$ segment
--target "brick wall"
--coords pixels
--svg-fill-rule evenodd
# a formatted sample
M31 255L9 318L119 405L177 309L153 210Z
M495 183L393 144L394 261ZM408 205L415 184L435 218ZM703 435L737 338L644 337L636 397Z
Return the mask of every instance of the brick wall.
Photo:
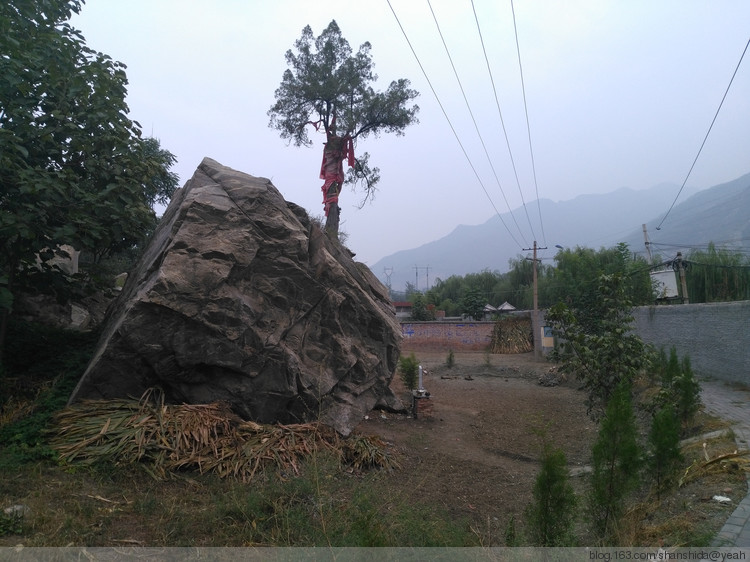
M401 323L402 336L404 336L403 345L411 350L440 351L451 349L455 351L484 351L490 346L494 326L494 322L461 322L437 321L435 322L415 322Z

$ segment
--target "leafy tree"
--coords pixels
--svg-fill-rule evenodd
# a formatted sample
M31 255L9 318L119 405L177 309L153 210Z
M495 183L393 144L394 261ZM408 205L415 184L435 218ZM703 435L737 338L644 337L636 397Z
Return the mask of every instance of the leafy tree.
M549 281L544 286L540 283L540 301L551 306L562 301L577 314L579 322L585 325L596 321L597 315L590 307L597 298L597 280L603 275L619 275L622 279L623 292L634 305L645 305L653 302L653 292L648 265L643 258L633 256L626 245L622 243L612 248L596 250L582 247L560 250L555 257L556 267L549 269Z
M427 305L425 297L420 293L413 293L412 298L412 305L411 316L412 320L421 321L434 320L434 310L430 310Z
M478 289L469 289L462 299L461 304L464 314L476 320L481 320L484 314L484 309L486 302L481 293Z
M626 294L622 276L616 274L600 276L597 291L592 295L586 323L582 323L565 304L560 303L549 310L547 320L563 343L553 352L553 358L561 363L561 371L575 376L580 379L589 393L587 400L588 413L595 420L600 418L615 389L622 383L630 384L635 376L650 364L651 352L641 339L630 330L633 319L631 314L632 306Z
M39 256L44 263L61 252L60 246L67 243L98 257L141 242L156 222L155 215L149 204L171 195L176 178L162 173L174 163L174 157L153 142L141 139L139 125L127 117L125 66L87 47L81 34L67 23L71 15L80 11L82 0L10 0L0 4L0 180L0 347L2 351L14 294L24 288L25 276Z
M608 404L592 454L593 469L590 502L590 515L594 526L602 540L606 540L611 534L623 510L624 500L629 492L637 486L639 480L638 471L641 465L641 452L637 442L637 429L632 404L630 386L627 381L622 381L616 388Z
M339 216L338 196L344 183L365 186L365 197L362 204L372 197L379 178L379 168L370 168L368 152L357 158L353 154L357 140L387 132L401 135L406 127L417 122L416 115L419 106L409 104L419 95L416 91L409 88L409 80L401 79L391 82L385 92L375 91L372 85L377 80L368 42L362 44L355 55L335 21L331 22L321 34L315 38L309 25L305 27L300 38L286 54L286 60L289 67L283 74L281 85L275 92L276 103L269 109L270 126L280 131L281 137L290 141L296 146L311 146L312 142L308 135L308 125L326 134L321 176L326 181L322 187L326 216L326 231L338 236ZM345 179L343 171L344 159L351 168Z
M549 547L570 546L573 542L573 534L572 530L577 500L573 488L568 479L567 461L564 452L545 444L543 451L541 469L533 487L533 500L525 512L531 543L535 546Z
M711 243L706 250L692 250L683 263L687 266L685 275L689 298L691 303L699 303L750 300L750 257L737 250L733 251L726 249L716 248L715 244Z

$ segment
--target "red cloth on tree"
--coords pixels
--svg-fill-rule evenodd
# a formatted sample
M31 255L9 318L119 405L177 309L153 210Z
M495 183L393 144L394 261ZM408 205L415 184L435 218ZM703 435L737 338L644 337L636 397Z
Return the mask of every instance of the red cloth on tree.
M321 165L320 178L326 180L321 188L323 193L323 201L326 218L328 215L331 204L338 202L338 197L341 186L345 179L343 167L343 160L347 158L347 162L350 167L354 166L355 162L353 143L353 139L348 135L342 139L343 141L343 150L332 150L328 151L324 148L323 160ZM333 183L338 183L338 189L329 194L329 191ZM329 145L326 142L324 146Z

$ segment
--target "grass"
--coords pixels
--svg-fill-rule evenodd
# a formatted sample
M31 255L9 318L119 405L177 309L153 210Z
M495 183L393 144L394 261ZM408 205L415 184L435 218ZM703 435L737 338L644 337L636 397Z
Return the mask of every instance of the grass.
M311 454L295 459L294 467L264 462L253 468L252 478L221 477L216 473L183 466L163 471L159 481L145 462L123 463L121 458L98 459L89 464L64 463L49 441L49 429L85 368L96 341L96 334L77 334L16 324L11 331L10 353L5 365L0 403L0 546L22 544L29 546L493 546L503 543L502 531L479 528L477 523L452 513L439 495L427 500L404 499L392 481L401 476L398 469L391 471L371 467L382 465L382 449L365 441L349 441L350 461L343 464L341 451L316 441L309 445ZM701 441L685 447L687 475L682 486L657 501L645 490L629 510L620 528L620 544L653 544L662 538L669 545L709 546L726 508L710 501L712 495L729 488L745 491L745 459L730 456L710 463L735 449L731 431L709 440L705 451ZM15 504L29 508L25 515L5 515L1 509ZM725 427L705 416L701 421L703 433ZM267 437L289 444L278 433Z
M469 522L456 520L439 507L407 503L394 494L388 480L394 473L375 467L389 464L380 443L367 439L349 439L335 447L317 440L304 441L301 430L279 429L256 435L257 423L245 428L254 442L309 449L308 453L280 463L251 463L247 478L194 469L191 463L155 470L154 460L125 462L117 455L90 458L92 447L80 450L71 439L67 449L58 443L54 446L66 453L67 463L50 444L50 431L59 415L92 354L98 335L65 332L23 324L14 324L8 348L15 350L6 360L0 431L0 507L21 504L29 510L25 516L0 516L0 547L21 543L27 546L250 546L465 546L478 544ZM100 435L91 443L101 445L119 415L123 424L135 415L141 421L150 415L164 431L157 439L185 443L186 436L195 435L197 443L206 441L195 420L210 419L213 432L227 436L232 432L214 417L216 410L195 408L176 414L160 403L146 407L135 402L103 412L108 422L74 409L66 414L83 420ZM114 443L123 444L123 434L117 434ZM76 455L92 462L75 462ZM93 404L86 404L93 415Z

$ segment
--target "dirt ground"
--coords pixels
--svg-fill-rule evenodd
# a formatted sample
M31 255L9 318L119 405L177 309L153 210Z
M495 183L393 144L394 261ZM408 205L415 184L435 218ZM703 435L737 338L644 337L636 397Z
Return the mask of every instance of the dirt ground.
M455 353L455 365L450 370L446 365L447 353L414 352L425 371L422 385L429 392L433 410L431 415L416 418L374 411L358 427L359 432L378 435L402 452L403 469L397 474L405 501L440 503L455 516L467 518L486 542L501 543L511 516L519 522L531 496L531 491L539 469L539 460L544 440L564 451L572 472L578 472L589 463L591 447L596 437L597 427L586 415L583 392L577 389L577 384L569 381L553 388L538 385L539 376L550 370L550 363L535 361L532 353L520 355L490 355L482 353ZM391 387L406 404L410 404L410 395L396 375Z
M533 486L539 471L541 451L545 442L564 451L571 472L571 482L582 505L588 487L586 475L590 467L592 446L597 437L598 427L586 414L585 395L576 380L564 380L557 387L539 385L539 377L551 369L552 363L534 360L533 353L518 355L492 355L479 352L455 354L455 366L450 369L446 366L447 353L417 351L415 355L425 370L422 386L429 392L433 410L431 415L420 418L374 411L358 426L358 431L379 436L400 453L402 468L391 479L403 502L442 505L455 519L466 521L484 545L503 545L512 517L517 532L522 533L524 511L531 501ZM694 544L710 541L747 491L744 472L730 468L685 485L658 500L644 495L633 517L632 543L640 546ZM708 450L712 455L730 451L735 447L731 436L710 441ZM409 405L411 395L396 375L392 384L393 391ZM696 430L699 434L722 427L722 421L708 420L699 422ZM582 540L591 539L584 516L579 518L576 534ZM733 503L720 505L711 500L715 494L730 495ZM693 462L686 456L686 466ZM692 453L699 458L703 451Z

